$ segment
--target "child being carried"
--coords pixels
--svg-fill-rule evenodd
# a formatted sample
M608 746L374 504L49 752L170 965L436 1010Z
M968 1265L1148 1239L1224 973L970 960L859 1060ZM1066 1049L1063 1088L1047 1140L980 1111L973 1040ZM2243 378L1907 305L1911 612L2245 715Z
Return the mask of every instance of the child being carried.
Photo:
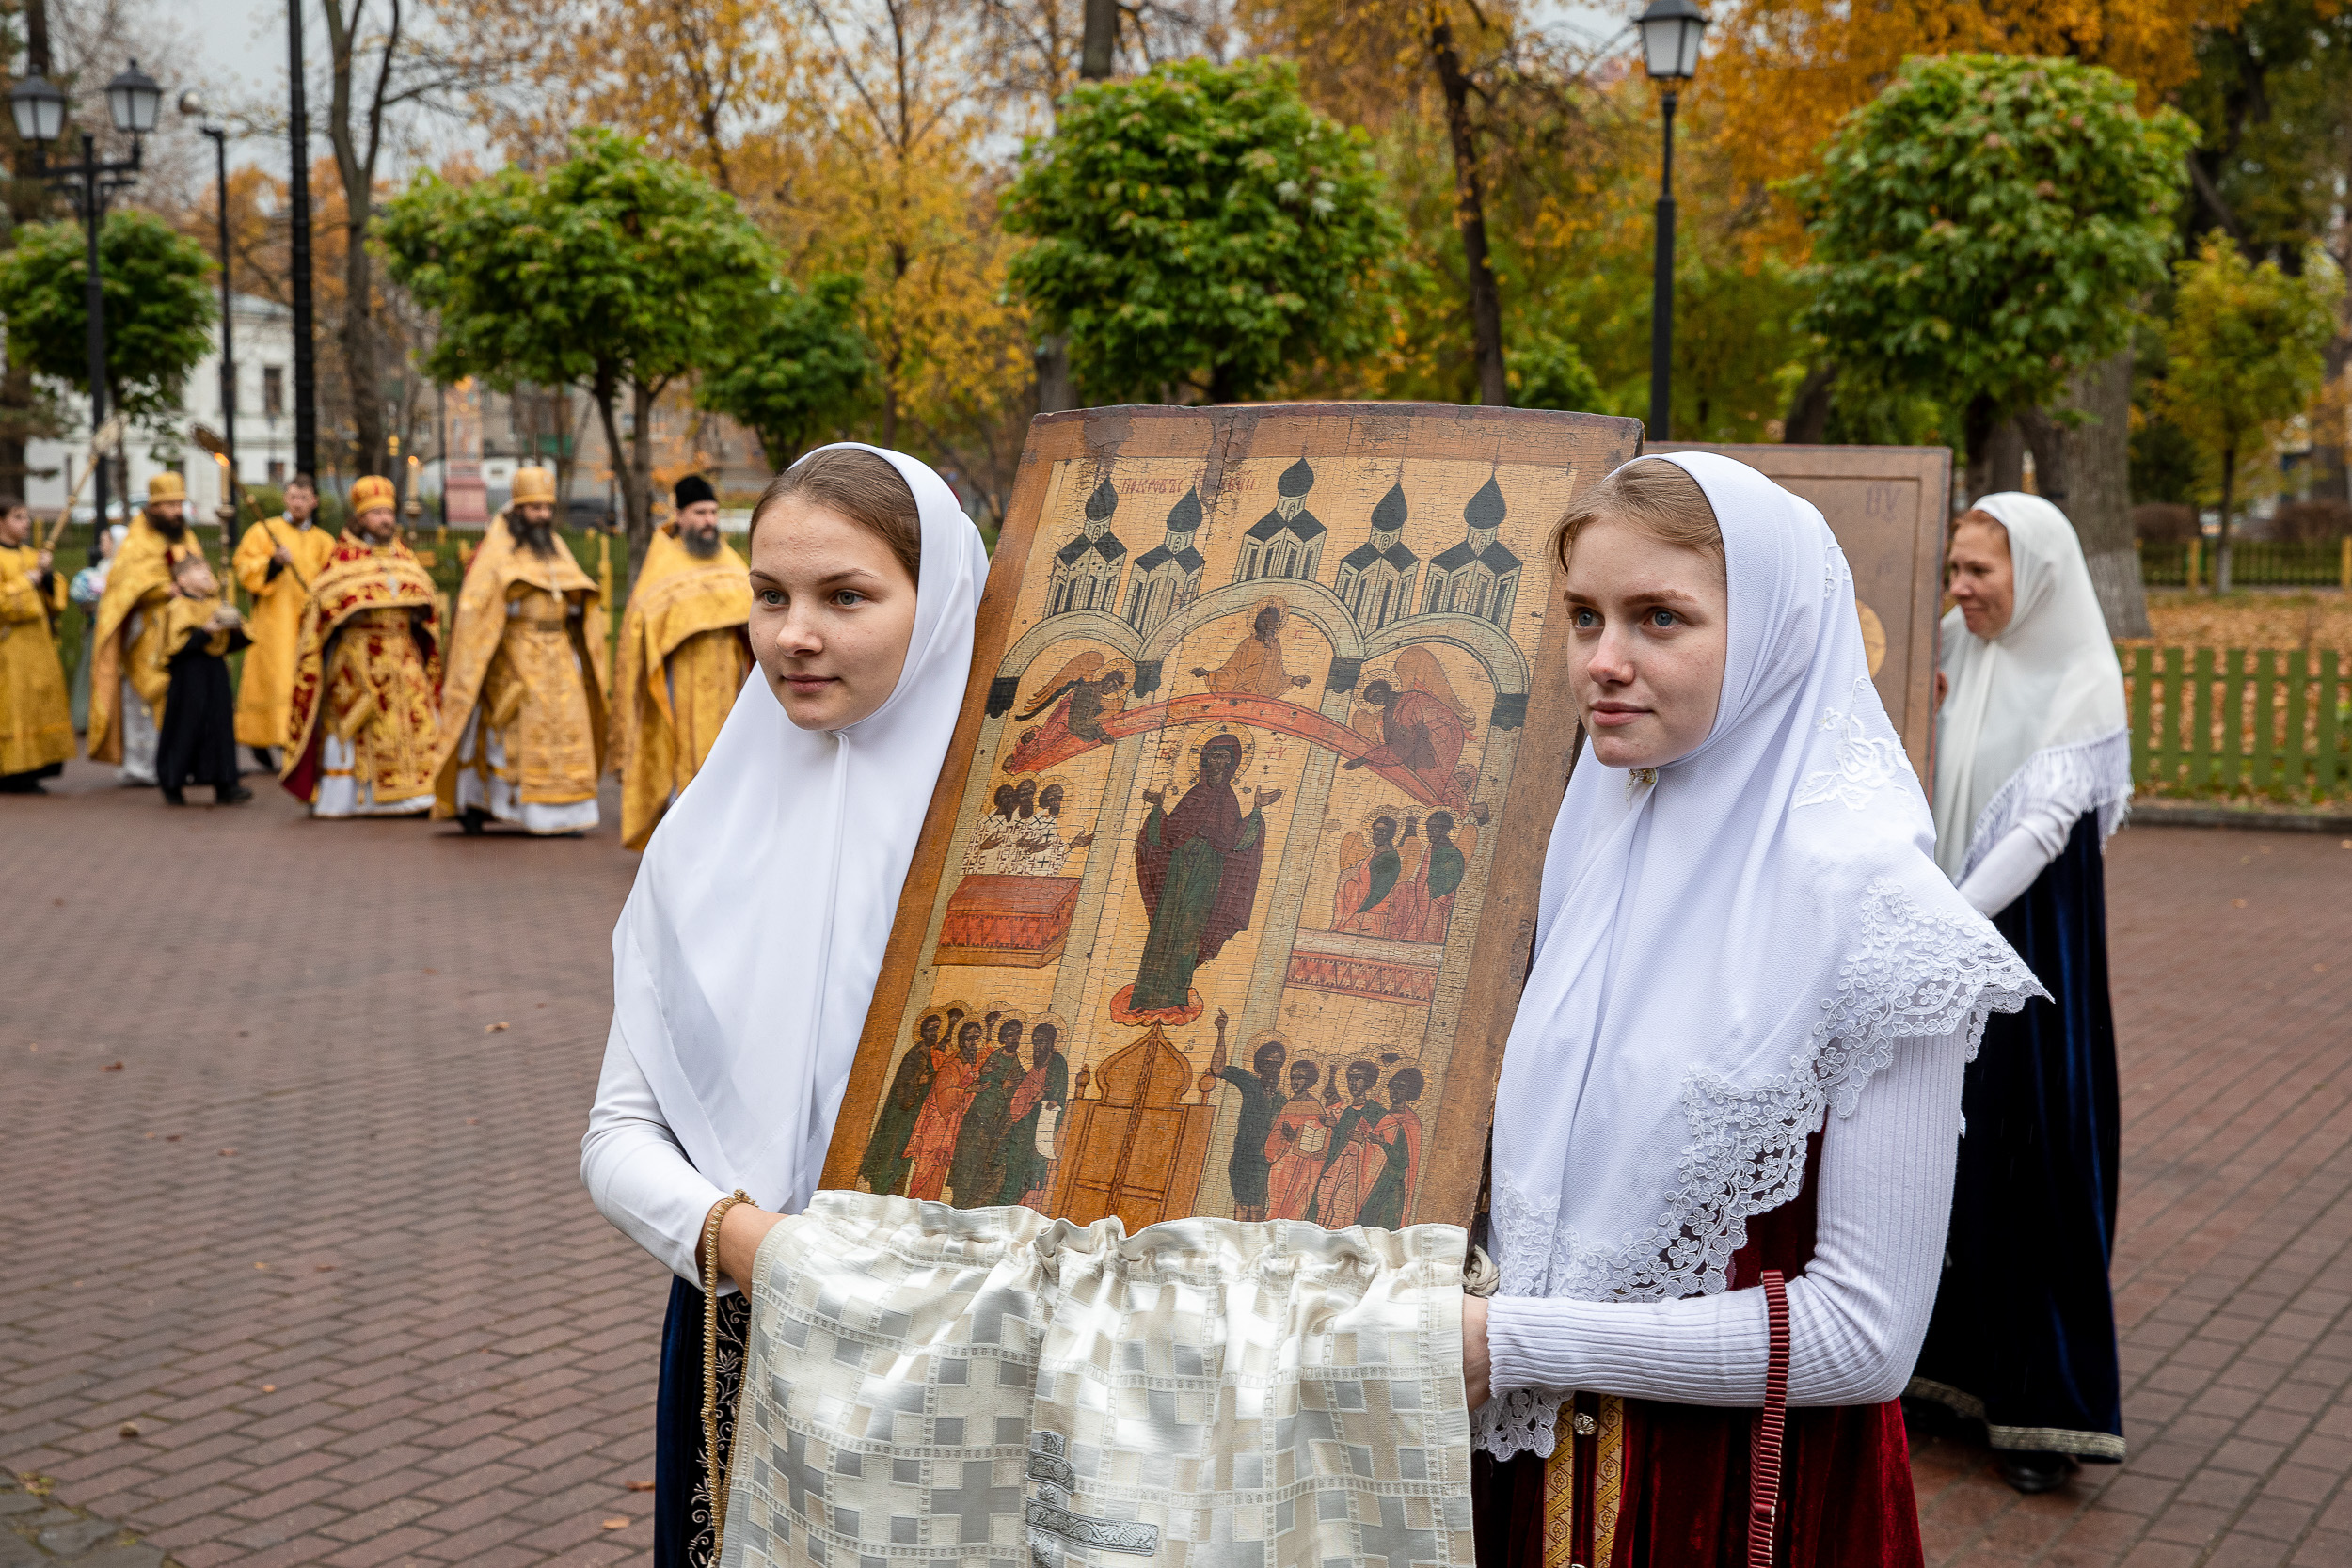
M216 804L240 804L253 797L239 782L233 725L233 698L226 657L249 643L240 612L223 598L216 580L201 554L190 554L173 568L174 595L164 608L166 657L170 673L157 750L158 781L167 802L185 805L183 790L190 782L213 786Z

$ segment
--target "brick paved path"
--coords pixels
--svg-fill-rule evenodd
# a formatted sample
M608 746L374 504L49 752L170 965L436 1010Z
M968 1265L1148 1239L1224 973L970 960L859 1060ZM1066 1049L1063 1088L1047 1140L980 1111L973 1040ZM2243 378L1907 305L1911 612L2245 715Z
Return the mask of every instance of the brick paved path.
M584 842L474 841L420 823L309 824L274 790L243 811L167 810L77 764L65 799L0 801L0 881L12 917L0 981L0 1465L55 1479L55 1500L127 1525L183 1564L504 1564L645 1560L649 1479L655 1342L667 1277L594 1215L576 1183L577 1141L608 1022L608 931L634 867L609 827ZM1933 1561L2352 1564L2352 854L2332 838L2145 828L2118 841L2110 870L2119 1021L2125 1047L2125 1178L2119 1279L2134 1460L2048 1498L2017 1499L1990 1476L1981 1450L1937 1443L1915 1459Z
M2158 1568L2352 1565L2352 841L2318 835L2142 827L2113 841L2108 861L2111 974L2122 1057L2122 1176L2115 1279L2131 1459L2122 1466L2087 1467L2068 1491L2021 1499L1991 1478L1983 1450L1941 1441L1913 1457L1931 1562Z

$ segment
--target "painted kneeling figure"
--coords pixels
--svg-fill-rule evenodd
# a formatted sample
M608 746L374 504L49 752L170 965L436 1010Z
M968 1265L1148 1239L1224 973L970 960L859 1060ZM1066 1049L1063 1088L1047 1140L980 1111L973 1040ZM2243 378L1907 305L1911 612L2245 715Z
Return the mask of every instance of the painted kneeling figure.
M1493 1144L1493 1237L1502 1291L1464 1307L1466 1377L1479 1429L1477 1548L1481 1564L1540 1565L1564 1495L1578 1561L1645 1568L1733 1560L1749 1530L1749 1449L1766 1383L1769 1345L1764 1270L1786 1275L1790 1323L1788 1412L1777 1519L1782 1561L1820 1567L1917 1563L1921 1549L1899 1402L1931 1310L1961 1129L1960 1076L1991 1011L2014 1012L2040 986L1936 866L1929 807L1868 678L1850 570L1817 510L1740 463L1708 453L1628 464L1577 500L1554 541L1573 637L1568 669L1591 751L1575 771L1547 853L1537 949L1502 1067Z

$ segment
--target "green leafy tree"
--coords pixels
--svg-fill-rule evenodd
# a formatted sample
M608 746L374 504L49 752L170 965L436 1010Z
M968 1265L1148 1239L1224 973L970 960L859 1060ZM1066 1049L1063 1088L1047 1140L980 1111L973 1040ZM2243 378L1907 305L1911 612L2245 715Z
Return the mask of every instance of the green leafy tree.
M1598 378L1573 345L1549 333L1538 333L1510 354L1508 373L1512 406L1589 412L1600 410L1604 396Z
M2336 331L2336 307L2343 291L2341 277L2323 252L2315 250L2306 259L2301 276L2288 276L2271 260L2253 266L2217 233L2207 238L2198 256L2181 262L2172 320L2167 334L2167 374L2154 389L2161 411L2199 448L2219 490L2220 531L2214 592L2226 594L2230 585L2232 524L2242 464L2270 456L2284 422L2308 410L2326 378L2326 351Z
M202 249L149 213L128 209L108 214L100 234L102 304L105 322L105 391L109 408L158 434L184 434L169 428L180 416L180 390L187 375L211 349L209 329L218 312L208 280L213 265ZM87 233L77 221L28 225L17 230L14 248L0 254L0 318L5 318L10 361L87 395Z
M766 293L755 296L750 312L697 384L697 399L704 408L728 415L758 435L769 467L780 473L801 454L816 431L848 422L864 402L877 369L872 351L855 325L861 280L844 275L823 275L803 289L783 279L771 279Z
M1825 338L1834 359L1887 386L1932 395L1958 414L1967 450L1971 492L1986 488L1990 438L2008 418L2056 401L2073 372L2123 346L2140 299L2163 281L2175 233L2170 222L2196 128L2176 111L2137 112L2132 84L2106 69L2067 61L1966 54L1907 62L1893 84L1846 119L1825 152L1821 172L1792 182L1814 242L1806 325Z
M392 277L438 317L439 335L426 368L443 382L472 374L506 389L520 382L582 385L595 399L610 450L623 452L617 407L626 394L633 420L621 487L630 541L640 554L651 534L651 415L655 402L674 380L718 362L724 344L776 270L771 246L728 197L688 165L647 155L641 142L599 129L575 133L569 158L540 172L514 167L472 184L455 187L426 171L384 208L375 230Z
M1226 67L1197 59L1162 66L1132 81L1081 85L1064 102L1054 135L1028 143L1005 208L1007 228L1036 242L1012 262L1011 279L1052 330L1069 334L1073 370L1093 397L1156 396L1163 386L1195 386L1215 403L1260 394L1294 366L1318 357L1342 359L1372 354L1385 324L1385 263L1403 239L1362 134L1320 116L1300 98L1295 66L1258 59Z

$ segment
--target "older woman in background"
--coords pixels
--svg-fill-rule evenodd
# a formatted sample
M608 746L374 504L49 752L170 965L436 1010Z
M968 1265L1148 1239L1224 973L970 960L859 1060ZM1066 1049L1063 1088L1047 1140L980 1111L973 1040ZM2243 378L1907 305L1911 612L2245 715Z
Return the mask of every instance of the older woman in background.
M2122 674L2074 528L2049 501L2012 492L1985 498L1956 525L1948 562L1955 607L1944 620L1935 805L1938 863L2033 969L2052 998L1992 1020L1964 1080L1963 1138L1946 1265L1933 1318L1910 1390L1915 1418L1948 1413L1982 1421L2009 1484L2027 1494L2062 1486L2077 1462L2123 1459L2117 1345L2108 1275L2117 1209L2118 1090L2105 933L2103 844L2123 819L2132 787Z

